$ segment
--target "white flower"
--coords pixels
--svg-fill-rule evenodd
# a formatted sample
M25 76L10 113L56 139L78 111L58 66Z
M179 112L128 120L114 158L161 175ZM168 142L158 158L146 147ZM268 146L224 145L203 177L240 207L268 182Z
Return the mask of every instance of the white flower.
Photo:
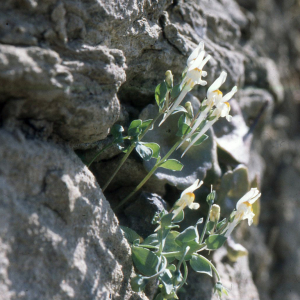
M195 195L193 192L200 187L203 183L203 181L200 181L200 183L198 178L193 184L182 192L179 200L174 204L174 208L173 212L174 216L173 218L182 210L187 206L191 209L197 209L201 206L197 203L193 203L195 199Z
M170 109L167 111L159 125L160 126L167 118L178 106L182 101L188 92L197 84L204 85L208 83L200 77L205 77L208 73L202 70L207 61L212 57L209 55L204 58L205 54L204 48L204 44L205 43L201 42L196 49L192 52L187 61L187 71L185 76L183 80L180 85L182 90L180 94Z
M248 225L250 226L253 222L253 218L255 215L253 212L252 205L261 195L261 194L257 188L250 188L252 189L248 192L237 202L236 207L236 213L233 222L229 224L228 229L225 235L227 237L229 236L235 227L239 222L243 220L248 219Z
M189 139L193 134L201 123L207 117L207 113L210 111L213 106L216 106L210 117L216 117L212 120L207 122L205 125L185 150L182 156L186 153L201 136L221 117L226 117L227 121L231 121L232 117L229 115L230 109L230 105L227 101L231 99L231 97L235 94L237 90L236 86L233 87L231 91L224 96L219 89L221 85L225 82L227 75L226 71L222 71L220 75L209 88L207 92L207 99L202 102L202 106L207 106L200 114L192 128L191 132L188 134L178 147L178 148L183 144L185 140Z

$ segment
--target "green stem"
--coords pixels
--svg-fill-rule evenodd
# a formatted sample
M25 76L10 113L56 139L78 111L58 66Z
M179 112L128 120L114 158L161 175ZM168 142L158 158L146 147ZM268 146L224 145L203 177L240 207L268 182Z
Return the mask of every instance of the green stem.
M204 236L205 236L207 225L209 219L210 211L212 206L212 202L209 206L208 213L205 223L200 239L199 244L202 244Z
M161 255L167 257L171 257L176 256L182 254L182 252L180 251L175 251L173 252L162 252Z
M135 189L124 199L121 202L115 209L115 211L118 209L132 197L140 188L144 185L157 169L158 168L159 168L161 164L165 162L169 157L176 149L177 147L181 142L181 140L179 140L169 151L163 158L159 160L145 177Z
M126 154L123 158L115 171L106 183L102 189L103 193L116 175L131 153L134 149L136 144L134 143L133 143L128 150ZM145 135L148 131L154 124L157 120L163 113L164 112L160 112L145 129L143 133L138 137L138 141L142 141L141 140Z
M88 169L89 168L96 158L107 149L111 147L114 143L115 142L113 142L109 144L99 151L87 165Z
M213 264L212 265L211 261L207 260L207 262L208 262L215 273L217 277L218 281L222 281L221 280L220 276L217 270Z
M184 253L183 253L182 257L178 263L177 266L177 270L180 271L180 269L181 265L184 260L184 258L190 249L190 248L191 247L187 246Z
M148 277L143 277L146 279L150 279L158 276L165 271L165 270L167 266L167 260L164 256L163 258L164 260L164 264L161 270L157 273L153 275Z
M185 283L187 279L188 273L187 263L184 261L183 260L184 272L184 276L183 280L176 290L178 291Z
M151 245L147 245L139 244L139 247L145 248L158 250L159 248L156 246Z

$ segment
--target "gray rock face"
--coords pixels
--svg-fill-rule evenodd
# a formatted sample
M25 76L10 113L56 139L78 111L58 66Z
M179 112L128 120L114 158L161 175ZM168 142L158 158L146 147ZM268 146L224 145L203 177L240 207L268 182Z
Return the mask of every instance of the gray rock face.
M1 299L134 299L147 299L142 295L138 295L131 291L129 280L132 273L132 265L129 246L122 234L117 220L94 178L88 170L70 150L43 142L27 140L19 133L12 134L2 129L0 135L0 155L1 159L0 174L0 191L1 195L0 208L0 251L1 255L0 274L0 283Z
M210 139L211 151L205 160L194 166L189 162L192 170L180 176L160 173L160 179L152 177L143 190L164 195L167 181L181 189L199 177L217 186L225 172L235 168L239 163L252 164L263 161L257 153L257 160L251 156L250 149L253 130L254 143L258 132L264 127L272 110L268 114L250 133L248 140L243 141L266 99L271 105L282 102L283 90L278 76L289 72L284 59L279 60L280 74L273 61L262 56L259 45L265 44L265 31L254 32L254 15L241 9L235 0L159 1L117 0L109 1L87 0L15 0L0 2L0 233L0 299L110 299L146 299L145 296L133 293L129 285L132 268L130 250L121 233L116 219L95 180L102 185L116 167L123 155L116 147L105 152L92 167L95 178L66 145L71 145L85 161L90 161L97 151L109 143L109 128L117 121L126 128L131 120L138 117L144 106L154 103L154 90L156 85L163 80L166 70L171 69L177 84L185 65L187 57L200 41L204 40L206 49L213 57L206 66L208 86L224 69L229 75L222 88L223 94L237 84L240 91L232 102L234 121L231 125L221 123L214 128L216 140ZM141 160L132 155L105 194L113 206L118 204L146 174ZM246 266L246 257L243 264L238 263L231 269L222 268L222 258L217 261L222 273L227 274L233 284L232 297L244 299L258 299L248 271L242 276L237 268ZM280 44L280 53L288 53L287 45L291 46L294 54L298 51L290 33L287 43ZM205 287L209 278L195 284L210 300L212 284ZM205 98L206 88L197 87L192 93L200 100ZM297 111L291 104L287 110L291 113L290 124L297 124ZM255 11L256 3L252 1L238 1L244 6ZM269 8L260 1L260 9L268 13L275 4L270 0ZM239 285L240 279L248 281L249 294ZM253 179L263 168L251 166ZM286 231L290 223L286 219L280 230ZM282 35L282 30L272 21L269 26L273 27ZM269 47L278 48L269 37ZM249 242L249 254L254 243ZM274 50L267 52L274 57ZM200 196L197 202L205 201ZM294 72L300 69L295 65Z

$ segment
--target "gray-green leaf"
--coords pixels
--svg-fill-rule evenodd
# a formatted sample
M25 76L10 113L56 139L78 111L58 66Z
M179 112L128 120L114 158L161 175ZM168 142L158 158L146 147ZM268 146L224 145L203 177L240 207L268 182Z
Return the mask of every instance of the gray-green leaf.
M208 250L215 250L219 248L224 244L227 239L225 236L221 235L214 234L216 235L210 235L205 241Z
M136 147L135 148L138 153L142 159L146 160L150 160L153 154L153 150L149 147L142 143L137 143Z
M148 276L152 276L158 272L161 261L159 257L155 254L149 250L147 249L135 246L132 246L132 258L135 266L141 274Z
M139 135L141 130L140 131L140 127L142 124L142 120L138 119L139 120L133 120L130 125L128 129L128 135L131 136L137 136Z
M175 159L170 159L166 161L159 166L166 169L169 169L175 171L181 171L184 166L182 163Z
M203 134L194 144L193 146L195 146L199 145L207 139L209 137L205 134ZM194 133L191 138L192 141L195 139L198 133Z
M166 97L168 90L167 86L165 82L166 81L164 81L156 87L155 92L155 96L156 102L160 111L163 107L166 99Z
M139 239L140 243L143 241L142 237L141 237L133 230L125 226L120 226L122 230L124 233L125 237L129 243L133 243L135 240Z
M153 152L152 155L153 158L158 158L160 153L160 146L156 143L143 143L144 145L145 146L151 149L152 149Z
M209 261L204 257L198 254L193 254L192 257L191 261L190 259L190 264L194 271L198 272L199 273L205 273L210 276L212 276L212 270Z

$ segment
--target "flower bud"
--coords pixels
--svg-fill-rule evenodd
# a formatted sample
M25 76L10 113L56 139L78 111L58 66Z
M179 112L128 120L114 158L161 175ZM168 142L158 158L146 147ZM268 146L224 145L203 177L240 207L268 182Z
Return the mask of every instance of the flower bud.
M187 101L185 104L185 109L186 109L188 113L187 115L189 119L193 119L194 116L193 109L192 105L190 101Z
M211 207L210 215L209 217L210 221L214 222L218 222L220 218L220 206L216 204L213 204L212 209Z
M213 190L210 194L209 193L206 199L206 200L209 205L214 203L215 195L216 197L216 192Z
M173 88L173 75L171 71L169 69L167 72L166 70L165 77L166 75L165 81L167 85L168 88L171 89Z

